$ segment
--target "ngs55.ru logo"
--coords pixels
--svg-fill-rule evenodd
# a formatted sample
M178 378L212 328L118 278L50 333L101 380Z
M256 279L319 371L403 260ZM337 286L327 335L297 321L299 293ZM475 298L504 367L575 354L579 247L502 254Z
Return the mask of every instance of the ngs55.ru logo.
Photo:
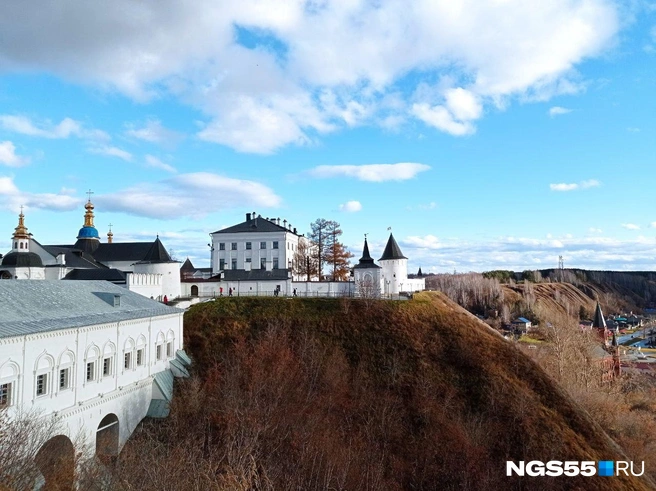
M642 476L644 473L644 462L641 463L640 473L637 473L637 465L635 468L633 462L619 461L552 461L547 462L537 461L521 461L517 463L511 461L507 461L506 471L508 476L525 476L536 477L547 476L551 477L566 476L572 477L577 476L589 477L597 475L602 476L616 476L625 475Z

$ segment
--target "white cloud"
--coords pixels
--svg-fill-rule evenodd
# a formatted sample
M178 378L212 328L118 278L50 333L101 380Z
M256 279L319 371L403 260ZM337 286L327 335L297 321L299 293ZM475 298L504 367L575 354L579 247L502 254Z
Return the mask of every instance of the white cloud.
M650 224L650 228L656 228L656 221L652 222Z
M411 112L416 117L428 125L455 136L462 136L471 134L475 132L475 126L469 122L464 122L456 121L448 109L440 105L431 107L428 103L421 103L419 104L413 104Z
M4 41L0 47L0 65L4 72L34 71L53 74L70 81L118 91L137 100L171 96L204 112L208 122L199 137L246 152L269 153L283 146L306 144L323 132L365 124L392 126L415 118L439 130L456 135L473 134L486 105L507 106L511 100L543 100L560 93L573 93L581 86L575 67L585 60L601 54L614 41L621 24L621 7L610 0L554 1L480 0L474 4L431 0L364 2L360 1L282 2L247 0L240 2L217 2L212 0L144 2L117 0L106 5L101 17L93 3L47 2L38 9L27 9L15 2L4 5L0 26ZM430 97L419 97L415 90L422 82L434 88ZM54 135L74 131L56 127L31 129ZM400 92L400 104L387 105L387 97ZM489 19L503 19L503 29Z
M97 146L93 146L89 148L89 152L96 154L110 156L119 158L125 161L130 162L134 159L131 153L120 148L114 146L108 145L99 145Z
M198 173L182 174L172 178L153 183L145 183L129 188L96 197L95 201L106 210L128 213L134 215L162 219L177 219L181 217L201 217L225 209L237 207L278 207L282 200L273 190L264 185L254 181L235 179L211 173Z
M560 183L556 184L550 184L550 189L553 191L570 191L575 190L579 188L579 185L575 183L569 183L571 184L563 183Z
M600 186L601 182L595 179L588 179L590 180L585 180L578 183L553 183L549 186L552 191L557 191L564 192L577 190L582 189L587 189Z
M363 181L375 182L394 181L399 181L411 179L420 173L430 170L430 166L424 164L414 163L399 163L395 164L346 165L324 165L316 167L306 172L309 176L317 178L350 177Z
M158 158L154 156L150 155L145 155L145 161L147 166L150 167L166 171L167 172L175 173L178 171L174 167L170 165L165 163Z
M602 229L593 227L591 227L587 230L591 233L598 234L603 232Z
M159 120L152 119L147 121L143 126L137 127L133 124L127 124L126 134L131 137L141 140L162 145L167 147L176 145L183 137L183 135L175 131L163 127Z
M339 205L339 210L345 212L358 212L362 210L362 204L358 201L353 200Z
M629 230L640 230L640 226L636 224L628 223L623 223L621 226L626 229Z
M28 208L33 208L57 211L68 211L79 207L82 201L64 192L56 193L29 193L20 191L13 181L12 177L0 177L0 206L8 210L13 211L18 210L20 206L24 206Z
M558 264L558 257L563 255L566 268L633 270L652 270L656 268L656 240L652 238L639 237L629 240L622 240L598 236L574 237L561 237L557 239L539 239L527 237L505 237L475 242L456 238L440 239L431 235L424 236L411 236L399 241L404 254L409 257L411 268L421 266L424 271L451 272L455 269L460 272L476 271L480 272L496 269L508 269L515 270L556 268ZM372 254L377 253L372 248Z
M548 112L549 116L553 117L559 115L563 115L572 112L572 110L570 109L558 106L554 106L550 108Z
M582 181L580 184L581 189L588 189L594 187L598 187L601 185L600 181L599 181L595 179L590 179L588 180Z
M22 157L16 154L16 149L14 144L10 141L4 141L0 143L0 163L10 167L19 167L25 165L29 163L29 159L26 157Z
M20 115L0 115L0 127L8 131L29 136L51 139L67 139L71 137L76 137L85 139L94 142L104 142L108 141L112 138L104 131L83 126L82 123L67 117L63 119L57 124L53 123L49 120L43 120L36 122L26 116Z

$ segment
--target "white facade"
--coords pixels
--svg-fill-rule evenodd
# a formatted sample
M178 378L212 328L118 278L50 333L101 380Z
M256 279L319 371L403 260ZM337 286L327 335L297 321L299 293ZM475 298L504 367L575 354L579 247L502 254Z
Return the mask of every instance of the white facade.
M14 329L15 321L0 322L0 407L6 407L11 418L19 408L38 411L44 416L56 414L63 425L65 435L74 442L81 433L89 447L83 450L93 453L96 445L96 432L101 421L110 414L118 419L118 452L139 422L145 417L154 396L153 382L155 375L167 371L178 350L183 349L183 311L167 307L147 299L135 301L137 295L106 282L42 282L44 289L25 289L26 295L39 295L33 305L42 297L45 305L51 305L60 297L65 304L74 295L79 294L81 311L91 310L87 316L97 320L86 325L79 325L79 317L74 306L65 306L71 313L71 327L45 331L43 324L65 324L67 320L45 319L40 323L38 313L28 313L26 322L34 321L34 331L19 335L4 335ZM117 297L119 303L116 314L106 303ZM134 317L134 308L143 311L136 318L102 321L123 316ZM104 302L104 308L95 313L91 306ZM12 287L5 283L3 292Z
M286 221L279 223L279 219L268 220L259 216L255 218L249 212L245 224L258 222L261 232L257 227L239 226L212 233L212 254L211 261L212 273L216 274L227 269L248 271L256 269L261 269L269 271L276 269L286 269L291 267L291 262L298 247L299 236L291 229L285 227ZM232 233L230 229L237 229Z
M179 262L163 262L161 263L136 263L132 271L137 275L159 276L161 279L160 286L157 294L151 295L143 294L146 296L152 296L157 299L165 296L169 299L177 298L181 295L180 266ZM134 282L128 284L128 288L134 284ZM141 292L136 289L133 291Z
M381 267L381 293L388 295L395 295L401 292L406 292L410 291L407 275L407 259L392 259L388 260L380 260L379 263Z

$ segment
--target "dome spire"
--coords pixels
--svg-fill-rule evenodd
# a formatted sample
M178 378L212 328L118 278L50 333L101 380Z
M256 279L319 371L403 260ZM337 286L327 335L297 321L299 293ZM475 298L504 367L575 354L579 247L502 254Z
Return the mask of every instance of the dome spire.
M94 227L93 221L94 217L93 210L95 208L90 199L91 195L94 194L90 189L87 193L88 197L88 200L85 206L86 211L85 214L85 218L84 227Z
M112 225L110 222L109 227L109 231L107 234L107 242L109 243L113 243L113 235L114 235L112 231Z
M85 205L84 224L82 228L80 229L77 237L78 241L75 245L76 248L84 249L79 241L82 240L91 239L95 242L99 242L99 234L94 225L94 215L93 211L95 207L90 198L93 193L90 189L87 193L88 197L88 201Z
M13 236L13 240L24 239L29 239L29 235L27 231L27 227L25 227L24 221L23 206L20 206L21 210L19 216L18 226L15 229Z

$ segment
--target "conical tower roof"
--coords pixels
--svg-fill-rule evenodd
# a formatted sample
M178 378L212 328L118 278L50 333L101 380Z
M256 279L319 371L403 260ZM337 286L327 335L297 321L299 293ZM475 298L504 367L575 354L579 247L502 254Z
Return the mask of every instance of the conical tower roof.
M378 269L381 267L374 263L374 259L370 255L367 239L365 238L363 253L362 257L360 259L358 264L353 267L356 269L364 269L369 268Z
M601 309L599 302L597 302L592 327L602 329L606 329L607 327L606 322Z
M383 254L379 261L387 260L404 259L408 259L402 253L399 246L394 238L391 232L389 238Z
M141 262L156 263L171 262L172 260L169 254L166 250L158 236L153 243L151 247Z
M185 261L182 265L180 269L182 270L180 271L194 271L195 269L192 263L188 257L187 257Z

